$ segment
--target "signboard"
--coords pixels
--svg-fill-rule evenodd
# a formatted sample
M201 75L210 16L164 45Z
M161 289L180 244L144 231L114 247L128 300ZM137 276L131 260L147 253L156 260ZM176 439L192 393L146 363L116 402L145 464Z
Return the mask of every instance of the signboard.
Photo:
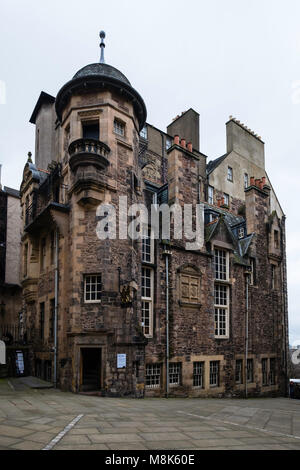
M117 368L119 369L126 368L126 354L117 354Z
M16 365L17 373L21 375L24 374L24 359L23 352L21 351L16 351Z
M0 364L5 365L6 363L6 346L4 342L2 341L0 341Z

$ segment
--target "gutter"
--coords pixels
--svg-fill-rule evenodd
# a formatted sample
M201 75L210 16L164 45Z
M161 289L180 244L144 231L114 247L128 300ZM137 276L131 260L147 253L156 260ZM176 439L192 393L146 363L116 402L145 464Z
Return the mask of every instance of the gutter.
M59 277L58 266L59 238L59 234L58 229L56 229L55 234L55 241L56 245L55 256L55 302L54 325L54 387L57 388L57 350L58 340L57 336L58 326L58 293Z

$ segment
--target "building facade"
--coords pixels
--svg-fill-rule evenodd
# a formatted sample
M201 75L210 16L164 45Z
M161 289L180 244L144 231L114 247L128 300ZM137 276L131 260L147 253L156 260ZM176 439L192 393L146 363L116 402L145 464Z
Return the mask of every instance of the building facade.
M22 273L23 307L32 345L31 370L33 374L55 382L64 390L79 392L95 391L108 396L234 396L281 395L286 393L288 349L285 241L285 218L265 169L264 142L233 117L227 124L227 154L209 163L200 149L199 114L191 109L174 119L165 132L146 122L146 107L142 98L120 71L102 60L82 68L61 89L55 98L42 91L30 120L36 127L35 164L30 155L24 169L20 193L23 224L22 247ZM143 206L165 220L171 207L171 232L154 237L150 218L137 224L143 237L130 237L124 214L132 222ZM175 217L184 220L183 236L179 237L175 229ZM116 209L115 217L108 218L111 207ZM102 226L108 235L99 234Z
M7 348L6 367L2 366L0 373L14 375L16 374L16 349L23 349L24 343L24 329L22 309L22 289L20 279L21 241L22 226L20 200L19 191L8 187L2 188L0 183L0 339L5 341Z

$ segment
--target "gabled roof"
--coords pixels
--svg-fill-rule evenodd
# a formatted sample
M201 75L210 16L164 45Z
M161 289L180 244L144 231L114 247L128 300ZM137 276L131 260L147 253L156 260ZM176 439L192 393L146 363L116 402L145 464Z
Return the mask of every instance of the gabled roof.
M4 186L4 191L11 196L12 196L16 198L20 198L20 191L9 187Z
M248 252L250 245L255 234L253 233L243 239L241 239L239 240L239 244L240 252L241 256L245 256Z
M52 96L43 91L42 91L39 97L32 114L30 119L29 122L35 124L36 120L36 118L40 109L43 104L52 104L55 102L55 98Z
M210 174L225 158L230 154L228 153L227 153L222 156L212 161L209 161L207 165L207 174Z
M224 209L205 204L205 209L209 209L215 213L219 214L219 217L205 226L205 241L208 242L213 238L216 232L218 227L223 223L226 228L229 235L232 241L234 255L234 259L235 263L245 266L249 266L248 260L244 258L247 254L252 241L255 234L251 234L243 239L238 239L234 232L233 228L244 223L245 223L245 218L241 216L238 216Z

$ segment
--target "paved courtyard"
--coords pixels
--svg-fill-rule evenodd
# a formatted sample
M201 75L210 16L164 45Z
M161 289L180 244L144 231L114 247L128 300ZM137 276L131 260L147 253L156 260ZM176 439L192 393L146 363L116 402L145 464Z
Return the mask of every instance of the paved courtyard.
M99 450L150 450L173 449L179 450L230 449L274 449L284 450L295 449L300 450L300 401L282 398L241 400L235 399L135 399L104 398L66 393L51 389L32 389L16 380L0 379L0 450L36 450L46 448L56 450L76 449Z

